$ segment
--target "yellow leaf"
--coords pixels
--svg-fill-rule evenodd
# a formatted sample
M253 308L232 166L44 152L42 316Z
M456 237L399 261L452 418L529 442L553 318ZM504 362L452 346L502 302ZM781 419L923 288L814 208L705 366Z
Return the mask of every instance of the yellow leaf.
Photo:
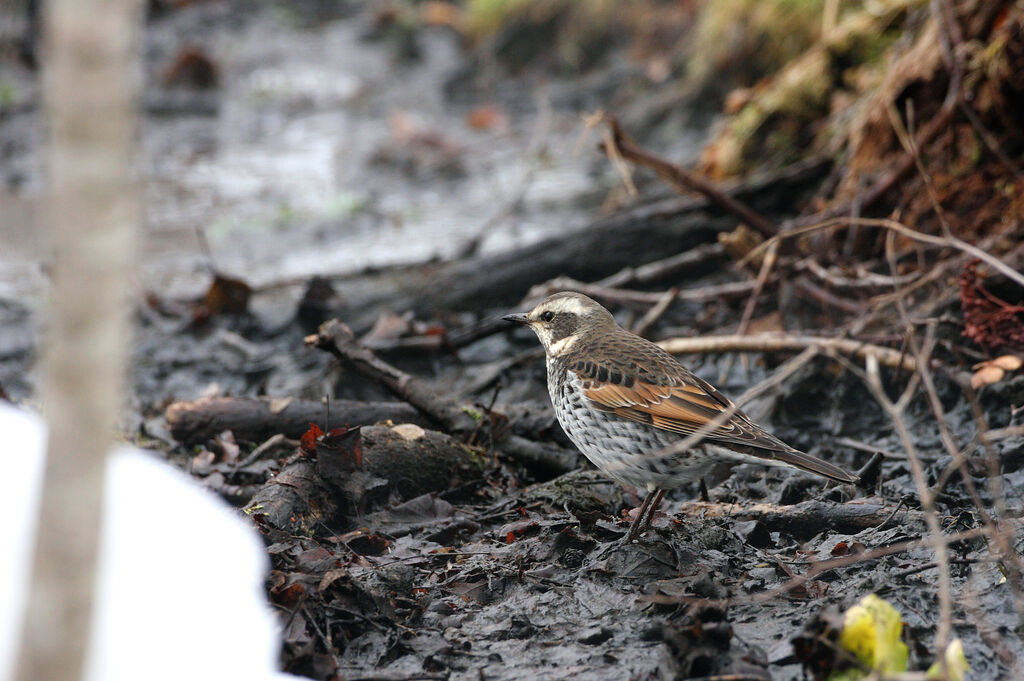
M963 646L961 640L957 638L951 641L947 647L944 655L947 668L948 677L944 676L941 665L938 660L930 667L926 675L928 679L941 679L948 678L948 681L964 681L970 668L963 650Z
M908 649L901 639L903 624L899 613L891 604L871 593L845 613L843 629L838 640L841 647L851 653L866 667L884 673L899 673L907 670Z

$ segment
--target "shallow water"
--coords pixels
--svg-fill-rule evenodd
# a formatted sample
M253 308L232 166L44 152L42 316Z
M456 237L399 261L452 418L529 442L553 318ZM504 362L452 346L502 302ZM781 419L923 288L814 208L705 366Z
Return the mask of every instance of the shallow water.
M418 31L419 60L402 60L389 42L367 39L371 27L368 12L309 27L288 11L265 8L248 16L231 3L199 3L148 22L146 36L147 89L140 164L144 181L145 239L139 274L142 287L172 296L198 293L206 284L206 261L196 231L205 231L216 267L257 285L318 274L341 274L369 267L455 257L468 250L499 251L584 225L617 178L594 148L594 137L581 145L583 112L551 103L571 84L557 81L506 80L472 103L451 103L444 88L467 60L453 31L432 27ZM0 203L3 207L4 248L0 249L0 296L18 299L37 294L46 283L38 264L47 253L36 225L45 185L36 76L14 63L2 63L0 79L18 106L0 120ZM178 51L195 44L217 65L221 85L212 93L160 85L162 76ZM466 116L475 106L493 103L496 111L487 129L473 129ZM678 157L693 154L698 133L679 138Z

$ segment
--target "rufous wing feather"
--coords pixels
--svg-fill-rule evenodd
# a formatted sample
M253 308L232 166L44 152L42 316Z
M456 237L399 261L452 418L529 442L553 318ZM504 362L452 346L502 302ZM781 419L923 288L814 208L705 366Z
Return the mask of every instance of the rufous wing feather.
M794 449L752 422L718 391L695 376L688 376L676 385L659 385L642 381L633 381L630 386L591 379L584 379L584 393L595 409L611 413L623 418L687 436L697 432L717 418L721 419L726 411L733 410L726 419L703 436L704 441L735 449L743 454L792 466L840 482L854 482L859 478L829 463Z

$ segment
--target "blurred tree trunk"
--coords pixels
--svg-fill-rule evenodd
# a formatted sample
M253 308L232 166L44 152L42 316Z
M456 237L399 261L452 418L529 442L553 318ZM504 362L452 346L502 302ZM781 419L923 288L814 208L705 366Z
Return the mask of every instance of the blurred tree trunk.
M106 456L110 448L122 393L126 341L129 335L127 297L131 264L134 260L139 207L133 169L139 76L140 0L48 0L44 4L44 91L49 137L49 222L56 256L45 361L44 408L49 426L49 442L31 589L17 676L22 681L81 678L88 639L93 597Z

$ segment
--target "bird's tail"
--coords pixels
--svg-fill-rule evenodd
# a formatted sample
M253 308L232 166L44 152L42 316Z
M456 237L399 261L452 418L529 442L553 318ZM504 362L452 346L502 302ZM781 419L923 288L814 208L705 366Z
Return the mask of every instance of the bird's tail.
M766 458L772 458L783 464L842 483L854 483L858 481L859 477L823 460L794 449L772 450Z

